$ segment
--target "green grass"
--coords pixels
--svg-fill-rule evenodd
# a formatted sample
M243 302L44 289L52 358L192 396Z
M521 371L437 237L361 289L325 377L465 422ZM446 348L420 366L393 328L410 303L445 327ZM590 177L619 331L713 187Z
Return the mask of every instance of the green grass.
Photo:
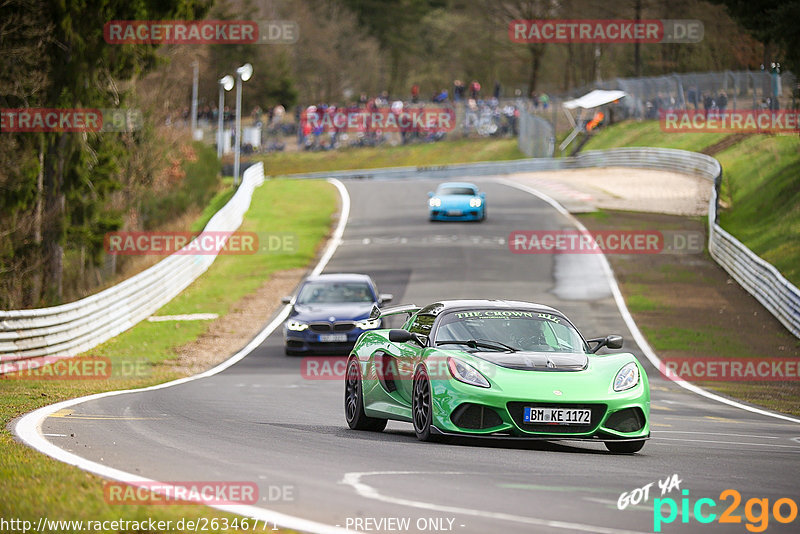
M800 137L787 135L772 136L760 135L750 137L717 155L723 166L724 186L722 197L730 206L720 212L720 225L744 243L754 252L772 264L795 285L800 285Z
M698 152L720 141L729 135L724 133L712 133L674 132L666 133L661 131L659 121L635 121L631 120L616 124L599 132L587 142L582 151L626 147L656 147L680 149Z
M774 135L760 134L745 138L715 155L723 166L723 182L721 199L726 206L720 212L720 224L749 248L774 266L795 285L800 285L800 138L796 135ZM722 133L661 133L658 121L626 121L612 126L599 133L587 143L584 150L603 149L618 147L643 146L684 149L699 152L731 135Z
M390 147L385 146L372 148L351 148L322 152L277 152L256 158L264 162L266 174L274 176L298 173L405 166L429 166L486 161L493 161L519 159L526 157L518 148L516 139L465 139L461 140Z
M20 518L36 522L41 517L70 520L141 520L149 518L169 520L221 517L235 517L200 506L113 506L103 501L103 480L49 458L15 441L8 426L12 419L44 405L96 392L143 387L179 377L166 362L175 355L176 348L197 338L207 327L207 323L198 321L153 323L143 322L89 353L111 358L112 368L127 362L147 362L149 372L133 378L114 377L103 380L24 380L0 379L0 420L4 424L0 434L0 488L0 518ZM307 266L313 259L319 244L328 233L337 198L335 189L325 182L306 180L271 180L255 191L252 203L240 230L258 232L291 232L297 235L297 251L287 254L221 255L205 274L171 302L160 310L158 314L205 312L224 314L241 298L261 286L274 271ZM226 192L216 196L214 205L222 205Z
M626 291L626 302L630 311L635 313L640 312L659 310L664 310L665 306L661 304L652 298L645 296L646 290L646 286L642 284L630 283L626 283L624 287Z
M759 353L756 347L750 347L730 337L725 335L725 330L719 327L705 326L701 329L697 329L678 327L649 327L640 325L643 332L652 346L657 351L682 351L708 355L723 354L727 357L765 357Z
M220 186L219 171L221 166L214 149L199 142L193 142L192 147L196 156L196 161L185 161L182 165L182 169L185 176L179 182L177 186L166 191L150 192L144 195L141 201L140 214L147 230L159 228L168 223L178 214L185 213L192 209L198 209L207 205L210 199L214 197Z

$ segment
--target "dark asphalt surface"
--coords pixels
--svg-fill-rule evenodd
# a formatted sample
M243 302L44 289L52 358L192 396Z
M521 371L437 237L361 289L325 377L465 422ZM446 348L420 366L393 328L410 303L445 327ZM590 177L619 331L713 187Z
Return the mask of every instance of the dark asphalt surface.
M512 298L545 303L565 311L588 338L617 332L626 337L626 349L637 355L649 371L653 401L651 415L653 437L637 456L610 455L601 444L565 444L469 441L452 444L418 443L410 424L392 423L380 434L349 431L343 416L343 383L338 380L306 380L300 374L301 359L284 357L279 330L246 358L218 375L155 391L127 394L86 402L46 420L42 430L54 444L96 462L161 481L252 481L260 485L263 507L332 525L351 526L354 518L410 520L408 528L393 524L364 523L360 530L376 532L653 532L653 500L661 496L657 482L677 473L691 506L703 496L718 501L716 509L704 508L719 515L732 501L720 501L720 493L727 488L738 490L743 498L733 515L744 515L746 501L752 498L769 498L770 513L775 500L787 497L800 504L800 426L706 400L659 378L635 345L611 297L595 256L514 255L504 242L512 230L572 228L566 219L539 198L487 179L475 181L487 192L488 220L484 223L428 223L425 193L435 187L435 181L347 181L353 208L342 242L325 272L364 272L373 276L381 291L395 294L395 303L425 304L443 298ZM746 532L744 516L740 524L701 523L680 515L662 532ZM619 495L651 483L649 502L617 510ZM797 532L800 519L782 525L770 514L767 532ZM293 500L269 500L269 486L292 486ZM683 497L676 488L670 495L678 501Z

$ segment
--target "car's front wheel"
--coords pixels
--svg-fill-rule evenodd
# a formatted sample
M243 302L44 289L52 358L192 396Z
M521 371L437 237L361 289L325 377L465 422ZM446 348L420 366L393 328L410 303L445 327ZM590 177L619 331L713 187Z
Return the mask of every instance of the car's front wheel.
M353 357L348 362L345 384L345 396L344 403L346 419L350 428L354 430L362 430L380 432L386 427L387 423L386 419L367 417L364 411L362 381L362 377L359 363L357 358Z
M632 454L641 450L645 444L645 440L639 440L637 441L624 441L620 442L610 441L606 441L605 444L608 450L613 453L622 454Z
M424 367L420 366L415 373L413 383L412 408L413 425L417 438L422 441L431 441L432 412L431 393L430 381L427 373Z

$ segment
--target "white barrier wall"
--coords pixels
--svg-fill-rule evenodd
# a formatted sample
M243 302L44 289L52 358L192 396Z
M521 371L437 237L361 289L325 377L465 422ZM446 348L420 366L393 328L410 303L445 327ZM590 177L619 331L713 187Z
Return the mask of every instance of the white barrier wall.
M47 308L10 311L0 311L0 362L4 363L43 356L73 356L90 349L121 333L152 314L175 297L209 268L216 258L215 254L198 255L175 253L148 269L110 288L83 299L66 304ZM248 168L244 173L241 185L229 202L211 218L203 232L231 232L238 229L250 204L254 189L264 182L263 164L259 163Z

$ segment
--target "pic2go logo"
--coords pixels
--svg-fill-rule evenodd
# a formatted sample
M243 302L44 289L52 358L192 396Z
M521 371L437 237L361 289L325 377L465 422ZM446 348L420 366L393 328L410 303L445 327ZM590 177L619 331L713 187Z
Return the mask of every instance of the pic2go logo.
M680 505L681 523L689 523L692 518L703 525L716 521L722 524L742 524L742 516L735 513L743 500L738 490L728 489L720 492L719 501L725 501L731 499L730 505L720 514L718 520L716 514L710 511L718 505L712 498L700 498L691 506L688 489L682 491L683 497ZM791 523L797 518L798 512L797 503L789 498L781 498L774 501L771 508L769 498L751 498L744 504L744 516L747 521L745 526L748 531L759 533L764 531L768 528L770 515L778 522L784 524ZM653 528L655 533L662 532L662 524L671 524L677 519L678 511L678 503L671 497L653 499ZM669 514L664 517L665 505Z

